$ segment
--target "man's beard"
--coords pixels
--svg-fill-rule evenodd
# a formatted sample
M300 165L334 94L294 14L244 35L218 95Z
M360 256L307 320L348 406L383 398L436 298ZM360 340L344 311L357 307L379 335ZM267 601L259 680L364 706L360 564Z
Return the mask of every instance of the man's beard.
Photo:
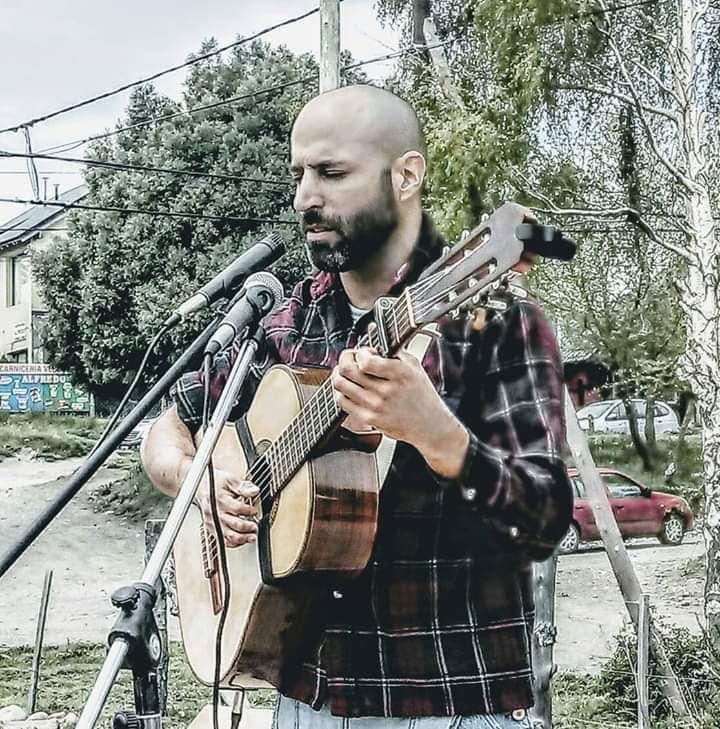
M393 193L390 169L383 171L377 197L365 207L348 218L325 215L320 211L313 208L301 215L301 227L306 234L308 226L318 225L338 233L339 240L331 244L318 241L305 241L311 262L317 269L328 272L344 272L357 270L384 248L390 236L398 225L399 217L397 206Z

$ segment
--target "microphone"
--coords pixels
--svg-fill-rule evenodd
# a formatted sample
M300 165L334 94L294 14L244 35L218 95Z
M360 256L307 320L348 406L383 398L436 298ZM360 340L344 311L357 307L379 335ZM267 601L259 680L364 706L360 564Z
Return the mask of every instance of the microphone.
M205 348L204 355L214 355L229 345L239 333L252 324L257 323L279 306L283 298L283 288L279 280L273 275L267 272L257 272L247 278L244 288L244 294L233 306L216 329Z
M165 326L172 326L176 324L188 315L205 307L218 299L233 295L249 275L264 268L278 259L285 253L285 241L276 233L271 233L240 255L220 273L203 286L192 296L187 299L175 309L165 322Z

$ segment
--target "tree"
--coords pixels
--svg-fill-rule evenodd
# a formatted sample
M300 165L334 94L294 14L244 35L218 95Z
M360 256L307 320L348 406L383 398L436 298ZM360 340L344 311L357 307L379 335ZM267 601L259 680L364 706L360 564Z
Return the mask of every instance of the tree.
M173 307L273 226L241 219L287 220L290 225L279 228L290 245L290 251L274 268L287 287L303 275L306 263L291 207L292 190L287 170L290 126L298 110L316 91L312 81L255 97L250 94L261 88L318 76L314 58L258 43L236 47L226 61L217 56L194 65L185 81L183 98L179 103L157 94L150 85L135 89L120 127L136 127L93 145L87 156L128 164L218 173L281 181L267 184L158 173L88 167L85 176L90 192L84 204L159 211L180 211L220 217L219 221L77 209L69 215L70 236L39 257L35 270L49 308L47 349L52 363L73 373L75 380L107 395L119 395L133 376L145 347ZM161 341L148 377L155 377L197 333L200 322L195 321ZM244 95L248 97L195 113L181 113L169 119L161 117ZM203 54L217 46L211 41L200 49Z
M462 7L448 0L435 17L446 17L446 37L467 68L491 71L481 90L510 115L518 117L529 148L523 172L508 176L515 190L542 211L569 225L616 227L627 224L654 245L676 257L681 306L687 335L683 371L694 395L702 428L705 493L704 533L707 550L705 612L716 655L720 655L720 407L720 332L718 232L715 215L720 187L711 172L711 162L717 163L720 53L720 7L709 0L648 0L610 6L606 1L473 0ZM638 168L643 178L641 197L633 193L620 174L606 174L605 165L620 173L607 152L619 146L606 143L613 121L630 108L637 130ZM566 162L576 184L548 190L545 159ZM386 12L399 12L398 3L390 0L380 3ZM623 135L620 123L614 133L616 140ZM466 29L468 39L457 38Z

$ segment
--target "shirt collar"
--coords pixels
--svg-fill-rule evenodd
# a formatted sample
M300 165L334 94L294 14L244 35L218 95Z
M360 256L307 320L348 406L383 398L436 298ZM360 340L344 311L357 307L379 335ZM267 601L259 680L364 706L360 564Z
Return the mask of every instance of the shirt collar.
M446 243L435 227L428 213L423 212L419 237L407 263L402 271L401 277L388 293L392 296L396 296L407 286L417 281L422 271L441 255ZM310 287L310 296L314 301L332 289L338 289L344 292L339 274L335 273L319 271L313 275Z

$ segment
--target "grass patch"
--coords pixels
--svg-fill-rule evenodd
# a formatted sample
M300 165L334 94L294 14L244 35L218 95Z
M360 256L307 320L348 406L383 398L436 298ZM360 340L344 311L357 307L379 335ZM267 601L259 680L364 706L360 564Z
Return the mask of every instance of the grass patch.
M23 449L30 449L35 452L37 457L46 460L57 460L85 455L102 433L105 423L104 419L77 416L59 415L52 415L40 413L14 414L4 412L0 414L0 459L13 456Z
M38 709L46 712L72 711L79 715L94 683L105 656L105 648L99 644L73 643L65 646L44 648L37 703ZM211 689L199 683L192 674L180 643L172 643L170 653L168 716L163 722L165 729L183 729L193 720L203 705L212 701ZM16 704L25 708L30 679L32 660L32 649L28 647L16 648L0 648L0 706ZM130 671L122 670L97 725L108 727L114 711L134 709ZM252 705L271 706L274 699L274 691L249 691L249 698Z
M635 685L623 643L619 644L613 657L598 675L559 673L552 680L554 728L559 729L585 729L589 726L637 727ZM49 712L72 711L79 715L101 667L106 649L98 644L74 643L44 649L37 702L38 710ZM679 633L672 636L666 633L666 644L672 661L690 695L695 729L717 729L720 725L718 696L710 676L703 667L704 655L700 639ZM170 653L168 716L163 722L165 729L184 729L195 717L204 704L211 702L211 689L200 684L193 675L179 643L172 643ZM0 649L0 706L11 704L25 705L30 678L32 651L30 647ZM130 671L121 671L97 726L108 726L114 711L131 710L134 708ZM676 724L660 695L657 681L651 681L651 716L653 729L674 729ZM275 691L259 690L247 693L252 706L273 706ZM651 673L657 672L651 663ZM634 655L628 646L633 661Z
M114 481L102 485L95 489L91 496L96 511L102 511L124 516L134 521L141 522L148 518L160 518L166 516L172 501L152 485L141 466L138 453L133 452L128 454L124 454L113 462L114 467L125 469L125 475Z

